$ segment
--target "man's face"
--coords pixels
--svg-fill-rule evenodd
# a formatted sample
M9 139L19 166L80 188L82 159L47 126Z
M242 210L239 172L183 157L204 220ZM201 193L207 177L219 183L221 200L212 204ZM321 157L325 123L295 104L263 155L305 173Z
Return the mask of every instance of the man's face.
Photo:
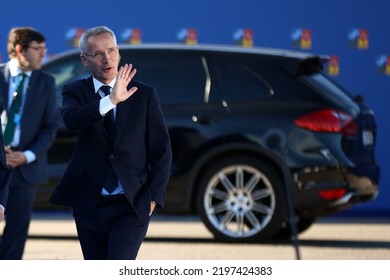
M20 67L26 71L35 70L37 70L41 68L43 60L47 51L46 45L45 42L37 43L36 41L32 41L27 48L25 48L19 53L18 58L20 66Z
M99 35L89 37L87 42L88 48L88 54L81 54L81 60L84 66L89 67L93 76L102 83L107 84L112 81L115 77L117 73L120 59L119 51L114 39L108 33L104 33Z

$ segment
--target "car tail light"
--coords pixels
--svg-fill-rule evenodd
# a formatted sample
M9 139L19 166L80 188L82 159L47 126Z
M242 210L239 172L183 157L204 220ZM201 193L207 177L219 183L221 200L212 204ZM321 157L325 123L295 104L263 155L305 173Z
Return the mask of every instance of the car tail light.
M325 200L336 200L340 198L345 195L346 191L345 189L334 189L330 190L323 190L319 191L319 195Z
M331 109L325 109L316 111L303 116L295 120L295 124L302 128L312 131L321 132L342 133L346 136L356 136L358 132L358 127L356 123L350 115L343 112L338 111Z

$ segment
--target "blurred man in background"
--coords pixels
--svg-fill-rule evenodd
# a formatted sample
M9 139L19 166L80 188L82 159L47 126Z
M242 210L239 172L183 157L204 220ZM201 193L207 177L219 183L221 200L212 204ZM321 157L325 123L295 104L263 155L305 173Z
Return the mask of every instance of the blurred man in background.
M8 259L15 260L22 259L30 222L37 186L48 181L47 151L53 143L59 123L59 111L56 103L55 84L55 78L40 70L44 58L47 50L45 37L41 33L30 27L11 28L9 35L7 49L10 60L0 66L0 89L3 106L2 111L3 134L7 164L12 170L12 177L9 187L9 192L5 210L6 222L0 246L0 259Z

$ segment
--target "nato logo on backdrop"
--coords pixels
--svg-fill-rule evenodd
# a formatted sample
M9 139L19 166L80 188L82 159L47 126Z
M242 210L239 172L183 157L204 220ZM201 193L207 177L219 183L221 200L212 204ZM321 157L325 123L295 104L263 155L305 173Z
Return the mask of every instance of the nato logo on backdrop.
M369 45L369 33L367 29L363 28L353 28L348 34L349 46L352 48L362 50L368 49Z
M76 27L72 27L66 32L65 36L67 44L67 45L74 48L78 48L79 44L79 40L81 36L84 32L85 30L84 28Z
M310 29L304 28L296 28L291 34L292 44L294 48L298 48L300 49L307 50L312 48L312 32Z
M121 34L122 43L125 44L141 44L142 42L142 33L141 29L137 28L126 28Z
M340 72L340 61L338 56L336 55L331 55L330 57L329 55L329 60L327 64L327 73L331 76L338 76Z
M196 29L194 28L182 28L177 34L177 40L181 43L189 45L196 45L198 42L198 33Z
M377 69L380 74L389 75L390 77L390 55L382 55L377 59L376 63Z
M252 29L246 28L239 28L241 29L237 29L233 34L233 39L236 45L239 45L245 47L253 47L254 35L254 33Z

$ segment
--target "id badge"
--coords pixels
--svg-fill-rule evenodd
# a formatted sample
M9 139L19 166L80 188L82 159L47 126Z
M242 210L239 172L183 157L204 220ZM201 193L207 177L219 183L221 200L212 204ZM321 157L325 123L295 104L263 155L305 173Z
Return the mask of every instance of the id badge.
M14 117L14 123L18 126L20 126L21 120L21 114L15 114Z

